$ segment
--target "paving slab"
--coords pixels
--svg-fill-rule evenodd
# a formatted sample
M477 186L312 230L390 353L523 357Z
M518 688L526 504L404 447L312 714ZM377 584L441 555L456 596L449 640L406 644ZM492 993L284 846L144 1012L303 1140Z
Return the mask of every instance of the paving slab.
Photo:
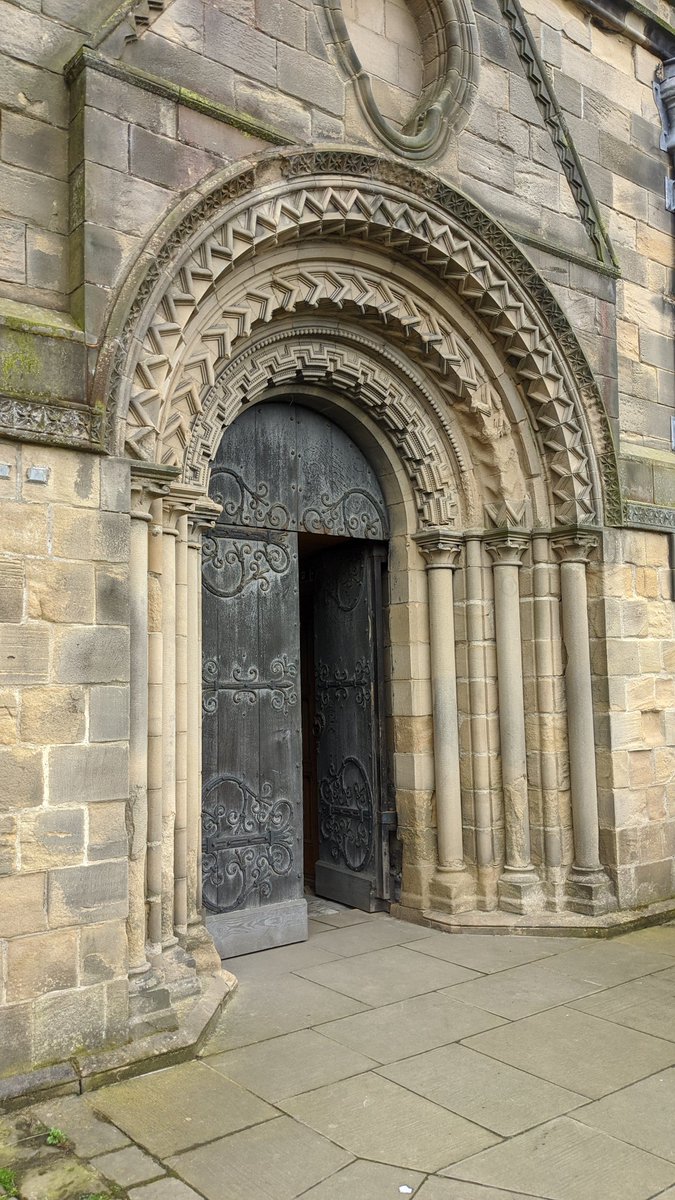
M470 1161L452 1166L441 1174L553 1200L598 1200L606 1197L612 1200L646 1200L674 1182L675 1166L568 1117L561 1117L473 1157Z
M318 948L313 940L267 950L226 960L223 965L229 971L241 982L249 979L261 982L301 969L329 962L341 958L337 953ZM322 931L328 927L320 926Z
M574 1002L571 1007L636 1030L675 1042L675 980L664 980L661 975L650 975L643 979L635 980L584 998Z
M432 935L430 930L381 915L377 920L371 920L355 923L351 922L343 928L331 928L313 938L312 942L317 948L338 954L344 957L360 955L389 946L425 940Z
M312 1030L303 1030L209 1058L208 1065L271 1103L374 1068L377 1064L374 1060Z
M390 1165L425 1172L433 1172L450 1162L460 1160L499 1140L493 1134L377 1075L370 1072L279 1103L282 1109L358 1157L365 1158Z
M167 1160L172 1170L209 1200L292 1200L351 1161L348 1153L314 1131L280 1115L274 1120Z
M70 1096L43 1102L35 1106L31 1111L46 1127L60 1129L68 1138L78 1155L84 1158L90 1158L129 1144L128 1136L107 1121L99 1118L93 1111L88 1097L80 1096Z
M504 1137L519 1133L588 1102L585 1096L562 1088L465 1047L452 1044L378 1069L378 1073L420 1095Z
M43 1162L22 1172L20 1182L20 1200L73 1200L85 1196L108 1196L105 1179L90 1165L76 1158L61 1155L51 1162Z
M574 1000L600 989L599 985L546 970L544 965L529 963L489 975L485 975L466 983L450 987L445 991L455 999L512 1020L516 1020Z
M579 1121L612 1134L626 1142L675 1163L675 1139L673 1135L675 1124L675 1068L658 1073L592 1104L588 1105L575 1116Z
M454 1180L430 1176L416 1195L419 1200L545 1200L544 1197L510 1191Z
M148 1155L135 1146L128 1146L121 1149L113 1151L93 1159L91 1165L104 1176L124 1187L155 1180L166 1174L164 1168Z
M277 1116L275 1110L203 1063L191 1062L101 1089L93 1095L92 1102L98 1110L111 1119L135 1141L159 1158Z
M288 975L276 979L273 986L265 987L248 980L242 982L224 1012L212 1036L201 1052L205 1056L257 1042L362 1011L365 1006L357 1001L296 975Z
M165 1177L164 1179L132 1189L129 1193L129 1200L202 1200L198 1193L178 1179Z
M342 1044L367 1055L381 1063L389 1063L466 1037L504 1023L503 1019L455 1001L449 995L442 992L433 992L371 1010L320 1026L318 1031Z
M675 956L675 922L651 927L620 936L616 940L617 944L639 946L646 949L663 952Z
M635 945L596 942L546 959L541 965L542 970L609 987L675 966L675 961L671 961L671 956Z
M567 1007L559 1007L480 1034L467 1040L465 1044L471 1048L545 1079L560 1086L596 1099L675 1063L675 1043L640 1033Z
M383 1005L475 978L475 974L454 964L414 954L404 946L391 946L386 948L299 971L300 976L372 1006Z
M414 944L411 948L418 952L462 965L481 973L493 973L577 948L580 942L577 938L472 934L457 934L433 932L429 938Z
M401 1200L402 1195L417 1196L425 1177L423 1174L409 1170L361 1160L357 1160L303 1195L303 1200ZM402 1194L401 1187L411 1189Z

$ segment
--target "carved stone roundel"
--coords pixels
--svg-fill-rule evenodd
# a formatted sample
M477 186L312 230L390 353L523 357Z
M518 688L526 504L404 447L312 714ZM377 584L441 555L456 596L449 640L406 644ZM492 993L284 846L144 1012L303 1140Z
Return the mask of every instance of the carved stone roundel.
M322 0L337 52L346 74L352 79L362 111L374 131L387 148L402 156L412 159L428 159L440 153L452 132L459 132L469 119L477 96L480 54L477 26L470 0L408 0L408 7L418 28L423 60L422 91L404 129L399 129L381 112L374 95L371 77L360 61L343 14L341 0Z
M406 311L399 298L366 280L308 276L285 279L286 266L278 252L300 241L317 244L317 261L333 239L369 240L436 274L473 311L501 351L521 388L547 458L556 520L562 524L596 523L602 518L598 471L590 447L595 444L604 473L606 497L613 512L618 502L615 459L604 411L587 364L567 323L544 284L502 232L468 202L444 187L445 211L422 197L381 181L343 178L362 158L374 174L370 156L313 153L280 159L287 181L213 211L216 199L209 197L208 220L193 221L178 249L178 229L172 234L170 258L151 286L152 273L120 342L111 382L119 387L120 416L127 412L126 438L130 453L144 458L143 430L163 434L169 409L182 401L184 448L189 444L191 426L203 405L203 399L231 357L235 343L247 338L258 323L295 313L298 307L351 307L378 314L381 322L409 336L431 357L443 358L455 373L456 394L477 392L482 385L461 360L455 367L443 312ZM265 255L273 252L280 268L270 286L256 296L254 283ZM244 302L221 311L214 322L213 296L222 290ZM335 170L341 162L343 177L316 177L317 166ZM523 286L511 264L521 267L530 287ZM247 264L254 252L258 261L254 277ZM439 190L438 181L426 179L427 190ZM162 444L150 453L162 462ZM491 244L508 253L509 265ZM288 270L295 256L289 251Z

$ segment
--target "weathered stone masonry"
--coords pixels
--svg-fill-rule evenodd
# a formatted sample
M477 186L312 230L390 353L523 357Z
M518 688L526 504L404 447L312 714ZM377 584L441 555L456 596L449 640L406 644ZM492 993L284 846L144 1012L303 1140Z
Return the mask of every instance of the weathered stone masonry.
M664 201L674 35L671 5L626 10L603 0L436 2L305 0L173 0L162 8L44 1L39 9L3 3L0 109L0 1078L42 1069L41 1086L76 1089L170 1046L185 1054L227 988L201 910L201 540L216 512L208 498L209 462L243 406L293 394L344 427L376 470L388 508L387 714L402 860L399 914L448 926L607 929L672 908L675 813L675 641L671 546L675 522L672 218Z

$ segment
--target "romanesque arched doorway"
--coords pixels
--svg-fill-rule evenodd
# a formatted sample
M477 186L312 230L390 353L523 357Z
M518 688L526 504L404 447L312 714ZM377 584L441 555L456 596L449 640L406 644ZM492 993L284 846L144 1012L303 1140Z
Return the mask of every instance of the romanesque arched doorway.
M305 886L309 883L318 894L372 911L389 897L389 793L385 743L383 585L388 527L385 501L374 470L350 437L327 417L290 400L255 405L244 412L224 434L211 468L210 494L221 510L203 542L203 894L207 925L223 955L230 956L305 938L307 929Z

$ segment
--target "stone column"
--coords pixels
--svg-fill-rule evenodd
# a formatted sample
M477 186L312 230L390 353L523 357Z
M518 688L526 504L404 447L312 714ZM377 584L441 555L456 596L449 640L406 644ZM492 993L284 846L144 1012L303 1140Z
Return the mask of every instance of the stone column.
M176 720L175 743L175 806L174 855L174 931L180 941L186 937L188 920L187 902L187 742L188 736L187 715L188 659L188 516L184 510L178 517L176 549L176 630L176 680L175 703Z
M146 957L146 864L148 819L147 796L148 769L147 756L148 722L148 527L151 519L149 509L151 499L142 480L132 478L131 493L130 593L130 752L129 774L131 830L130 835L128 943L129 947L129 977L146 975L150 967Z
M148 669L148 756L147 777L148 799L147 898L148 913L147 920L148 952L151 957L159 954L161 947L162 841L163 705L162 569L163 565L163 505L161 499L155 499L151 506L148 590L149 596Z
M594 915L617 907L608 876L600 864L598 808L586 575L586 563L598 544L598 537L584 532L574 532L553 539L552 546L560 561L561 587L562 633L566 659L565 678L575 860L567 884L569 907L574 911Z
M551 575L556 569L551 560L548 536L535 536L532 543L533 571L533 622L537 701L540 742L539 756L544 830L544 854L549 886L556 887L562 863L562 832L559 807L558 758L561 748L558 743L558 707L556 703L556 687L559 677L555 672L556 659L555 646L559 636L557 616L557 597L552 594Z
M162 657L163 661L162 682L162 860L161 883L161 945L164 953L177 944L174 928L174 844L176 817L176 551L178 511L169 499L164 508L162 535Z
M507 911L524 913L541 904L540 881L531 861L528 798L519 583L519 571L528 542L528 537L505 532L487 540L486 547L493 560L496 647L498 679L500 746L505 829L505 865L498 887L500 906Z
M434 899L445 903L451 912L465 911L473 907L474 882L464 863L455 646L453 573L463 543L449 531L434 529L417 534L415 539L426 562L428 585L431 675L434 734L434 764L438 853L438 867L432 889Z
M468 661L472 776L476 830L476 855L478 871L478 906L489 911L497 906L490 776L490 740L488 702L488 681L486 677L486 642L483 553L480 535L466 537L466 613Z

